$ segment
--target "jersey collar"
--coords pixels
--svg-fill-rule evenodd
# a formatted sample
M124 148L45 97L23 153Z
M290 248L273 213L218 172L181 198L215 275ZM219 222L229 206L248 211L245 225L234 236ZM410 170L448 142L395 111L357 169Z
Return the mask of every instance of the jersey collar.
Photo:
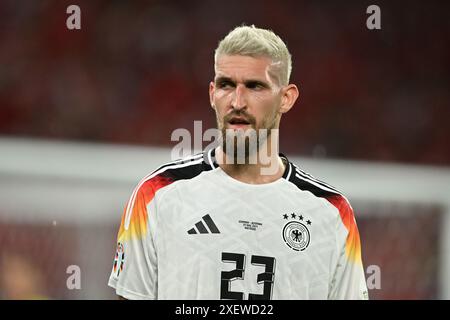
M216 148L211 148L210 150L206 151L205 156L205 162L213 169L219 168L219 165L216 160L215 153ZM283 173L282 178L289 180L292 171L292 167L290 162L287 157L287 156L282 153L279 153L279 155L283 161L285 165L285 169Z

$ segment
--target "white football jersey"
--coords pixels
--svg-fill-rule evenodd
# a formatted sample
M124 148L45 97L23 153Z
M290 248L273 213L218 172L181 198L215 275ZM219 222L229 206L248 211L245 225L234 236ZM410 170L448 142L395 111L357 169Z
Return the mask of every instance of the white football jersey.
M126 206L118 235L116 255L108 285L116 289L116 294L128 299L190 299L194 300L239 299L368 299L361 254L360 238L352 209L348 201L339 191L307 174L280 154L287 165L283 177L271 183L255 185L241 182L227 175L216 163L213 150L165 165L146 177L138 184Z

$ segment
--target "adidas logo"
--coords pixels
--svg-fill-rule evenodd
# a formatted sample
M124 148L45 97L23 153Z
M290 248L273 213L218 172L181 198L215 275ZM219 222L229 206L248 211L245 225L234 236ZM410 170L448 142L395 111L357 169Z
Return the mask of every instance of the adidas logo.
M219 230L213 221L209 214L208 214L204 216L203 216L201 221L197 222L194 227L187 231L188 234L196 234L198 233L203 234L207 234L212 233L219 234L220 232ZM205 222L207 227L209 228L209 232L208 230L205 226L203 222Z

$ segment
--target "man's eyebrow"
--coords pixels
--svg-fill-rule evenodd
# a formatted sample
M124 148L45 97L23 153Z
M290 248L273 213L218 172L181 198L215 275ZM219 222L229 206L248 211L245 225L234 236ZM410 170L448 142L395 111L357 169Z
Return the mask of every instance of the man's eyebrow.
M246 85L261 85L261 86L269 88L270 87L268 83L265 81L258 79L248 79L244 81L245 86ZM215 79L215 83L226 82L236 83L235 82L235 81L229 77L225 76L219 76Z
M246 79L244 83L248 86L249 85L259 85L266 88L270 88L270 85L265 81L254 79L248 79L247 81Z
M214 83L225 82L230 82L234 83L234 82L230 77L222 76L218 76L214 81L216 82Z

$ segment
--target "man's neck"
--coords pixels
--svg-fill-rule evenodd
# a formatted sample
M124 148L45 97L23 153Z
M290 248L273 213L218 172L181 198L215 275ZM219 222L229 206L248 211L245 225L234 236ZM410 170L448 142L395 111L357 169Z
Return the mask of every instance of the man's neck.
M228 156L223 151L221 146L216 149L216 159L221 169L227 174L233 178L241 182L251 184L266 184L277 180L281 178L285 170L285 165L282 159L276 154L267 159L267 163L262 163L259 156L256 156L257 160L255 164L246 163L244 164L238 164L234 163L233 158Z

